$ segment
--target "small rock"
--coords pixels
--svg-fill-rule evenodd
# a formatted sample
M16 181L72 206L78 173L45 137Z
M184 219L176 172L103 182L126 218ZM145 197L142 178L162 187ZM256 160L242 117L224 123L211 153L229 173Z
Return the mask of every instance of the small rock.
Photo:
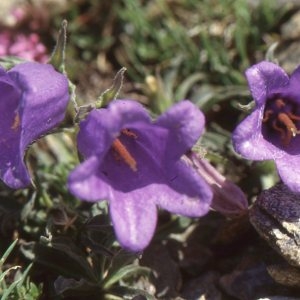
M300 36L300 12L297 12L285 23L282 25L281 30L281 35L284 40L295 39L299 38Z
M287 286L300 288L300 272L299 268L296 268L291 266L287 264L274 264L276 265L271 265L267 266L267 270L271 277L278 283Z
M153 283L156 288L156 293L157 297L164 299L172 299L177 296L179 289L181 285L181 276L178 265L175 262L171 257L168 251L166 246L156 243L152 243L144 252L141 261L140 260L141 265L151 268L154 274Z
M258 197L251 209L249 214L251 223L255 228L262 238L266 240L270 246L282 256L287 262L293 266L300 267L300 195L291 191L288 187L283 184L279 184L271 188L262 192Z
M252 300L269 294L275 291L279 287L275 285L277 285L267 272L266 265L261 262L257 262L253 264L249 263L246 257L247 262L243 261L240 266L230 273L221 277L220 282L221 287L225 290L227 294L241 300Z
M207 273L200 277L191 280L187 282L184 286L182 291L181 296L182 297L187 300L219 300L223 299L220 290L218 290L217 286L220 275L216 272L211 271Z

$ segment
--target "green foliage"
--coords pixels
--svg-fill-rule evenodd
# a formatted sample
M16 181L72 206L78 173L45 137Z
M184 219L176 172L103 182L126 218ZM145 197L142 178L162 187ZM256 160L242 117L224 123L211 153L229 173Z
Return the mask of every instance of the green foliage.
M48 236L42 236L39 242L28 245L22 250L26 257L33 258L36 263L46 270L50 270L57 276L53 286L49 285L57 297L85 297L99 296L102 295L103 299L110 299L111 296L120 292L117 288L122 280L122 288L123 296L126 297L127 291L131 295L148 294L125 284L131 279L141 276L147 276L151 273L149 269L138 265L137 260L137 255L118 249L115 245L115 238L113 234L111 226L108 224L104 215L98 215L92 218L87 222L83 223L79 220L74 219L67 221L63 224L56 221L60 220L58 211L63 212L62 208L56 208L56 213L52 212L47 228ZM150 295L148 299L152 299Z
M121 90L123 85L124 75L126 68L121 68L116 74L112 82L112 83L111 87L110 87L100 94L100 95L94 103L86 105L80 106L77 111L77 113L75 117L75 123L78 123L84 119L91 110L106 107L111 101L116 100Z
M16 300L32 300L37 299L41 292L41 286L38 286L29 280L28 274L33 264L30 264L22 273L20 270L21 266L15 266L9 267L4 270L6 261L13 251L17 244L18 240L15 240L8 248L2 256L0 263L0 292L1 300L7 300L5 299Z
M256 8L251 7L247 1L240 0L236 1L168 1L158 0L146 2L141 0L122 1L125 8L118 10L118 15L123 21L124 33L120 36L123 47L122 53L118 56L120 63L128 68L128 72L137 80L142 76L158 69L163 70L174 67L174 62L180 69L180 81L195 72L205 72L205 81L211 81L224 84L234 84L244 82L243 77L240 72L254 60L256 52L265 50L263 38L265 33L276 25L284 11L278 11L271 2L267 0L261 1L260 5ZM275 12L278 17L274 18Z
M117 97L118 97L123 85L124 75L126 68L122 67L117 73L113 80L112 86L106 90L100 95L95 104L95 107L98 108L106 107L109 103L110 102L117 99Z
M67 34L67 22L65 19L62 23L61 28L59 32L56 45L54 50L51 56L49 63L53 65L54 66L56 70L60 71L61 73L65 73L65 53Z
M283 8L279 10L272 1L264 0L256 7L251 6L248 1L240 0L236 1L228 0L221 1L213 0L195 1L173 1L155 0L146 2L141 0L125 0L121 9L115 10L121 22L120 46L116 52L116 57L119 63L127 68L129 76L135 81L143 82L143 92L149 100L149 107L156 113L160 113L167 109L172 103L188 97L207 113L220 102L226 102L230 101L230 105L236 105L233 101L239 100L243 105L249 94L243 73L248 66L256 61L257 57L262 57L269 45L265 43L265 39L279 23L288 9Z

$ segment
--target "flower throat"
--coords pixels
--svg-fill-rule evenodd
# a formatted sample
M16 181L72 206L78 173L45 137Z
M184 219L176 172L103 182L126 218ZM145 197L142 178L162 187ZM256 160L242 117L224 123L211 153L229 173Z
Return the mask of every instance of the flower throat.
M282 99L283 98L277 98L274 100L269 100L266 105L262 122L266 123L273 129L280 134L281 141L284 146L288 146L290 143L293 137L300 133L300 130L297 129L296 124L300 120L300 116L294 114L295 110L297 107L296 103Z

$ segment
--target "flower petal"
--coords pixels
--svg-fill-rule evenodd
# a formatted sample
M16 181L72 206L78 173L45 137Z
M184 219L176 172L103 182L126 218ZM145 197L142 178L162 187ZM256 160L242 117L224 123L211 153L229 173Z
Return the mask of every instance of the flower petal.
M147 247L153 237L157 221L157 210L154 202L148 200L149 193L145 193L144 189L139 189L130 193L114 192L114 197L110 199L110 213L117 238L121 245L125 248L137 253Z
M149 115L142 105L135 101L127 100L116 100L111 102L108 108L93 110L87 117L87 118L80 123L80 130L78 136L78 147L81 154L85 157L105 152L109 149L112 143L117 137L122 129L141 122L144 123L150 123Z
M15 84L6 74L1 68L0 81L0 88L2 99L0 97L0 111L2 112L2 116L0 119L0 176L6 184L13 188L17 188L28 185L30 183L30 179L23 161L23 155L19 151L19 144L21 131L20 124L21 120L18 111L21 92Z
M279 87L276 91L276 93L280 95L282 98L291 99L292 101L297 103L300 104L299 81L300 83L300 67L296 68L290 77L289 84L286 86ZM293 112L299 114L300 109L298 107L297 111Z
M77 143L79 151L85 158L95 155L103 155L110 147L112 143L119 131L119 125L117 121L111 117L108 111L102 110L94 110L90 112L86 119L80 122L80 129L77 138Z
M289 83L289 78L287 74L277 65L270 62L264 61L252 66L246 70L246 75L251 93L258 106L263 105L269 96L273 93L278 89L285 86Z
M65 76L55 71L52 66L35 63L20 63L6 73L1 70L0 86L2 99L1 103L3 116L4 116L0 122L2 134L1 147L0 153L1 171L1 177L7 185L13 188L19 188L27 186L30 182L30 177L23 161L24 154L27 147L36 139L54 127L64 118L65 112L69 97L68 90L68 82Z
M300 66L298 66L293 72L290 77L289 85L297 91L299 90L300 74Z
M7 73L9 76L22 91L22 97L20 100L20 113L22 117L22 129L20 147L22 153L30 143L54 127L63 120L68 102L69 98L68 85L68 80L64 75L58 72L49 64L42 64L31 62L16 65Z
M300 164L300 155L287 155L281 159L279 159L275 161L276 165L279 175L282 180L292 191L296 192L300 192L300 168L298 167Z
M158 185L153 189L152 193L156 194L155 200L158 205L170 212L186 216L194 217L198 217L206 214L209 210L213 195L211 190L207 183L201 178L197 172L183 161L177 161L168 171L169 175L168 182L162 185Z
M265 139L262 133L262 119L264 107L259 108L254 111L241 122L233 132L232 137L233 144L235 151L244 157L248 159L255 160L263 160L274 159L279 158L285 155L283 150L275 146L271 143Z
M110 195L110 189L107 184L103 181L101 176L99 176L99 161L98 157L93 156L88 159L76 167L70 174L68 180L68 187L71 192L78 197L91 202L103 200L107 199Z
M163 127L169 130L169 134L166 142L167 144L166 149L169 149L165 154L168 160L177 160L195 144L204 130L204 125L205 121L203 113L191 102L186 100L178 103L173 106L156 120L155 124L159 126Z
M156 204L173 212L189 216L201 216L208 212L212 198L212 192L208 186L191 166L182 161L178 161L185 152L191 148L198 139L204 127L204 116L197 107L188 101L182 101L158 118L157 122L152 122L146 110L137 102L125 100L117 100L110 103L108 108L92 111L80 125L80 130L78 138L78 146L86 161L74 170L69 177L69 187L72 193L81 198L94 201L105 198L110 202L110 213L117 237L122 246L133 251L139 251L145 248L151 240L156 226Z

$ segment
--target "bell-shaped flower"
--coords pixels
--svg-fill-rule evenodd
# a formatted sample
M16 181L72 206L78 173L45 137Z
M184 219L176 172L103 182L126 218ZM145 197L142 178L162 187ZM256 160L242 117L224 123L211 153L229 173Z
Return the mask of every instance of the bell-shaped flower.
M217 211L227 217L237 217L246 214L248 211L248 203L247 199L245 195L239 187L231 181L226 178L203 157L196 152L190 151L187 156L191 161L194 167L204 180L208 183L211 188L213 192L213 197L211 207L213 210Z
M52 129L63 120L69 98L68 85L68 81L66 77L57 71L50 65L31 62L25 62L17 65L8 71L0 67L0 110L1 114L0 123L0 131L1 135L0 144L0 177L6 184L12 188L22 188L28 186L31 181L29 173L24 162L25 149L37 139Z
M196 143L204 128L204 117L201 111L189 101L182 101L177 104L153 121L142 105L134 101L126 100L115 100L109 104L108 108L95 109L80 124L80 129L77 142L79 151L85 160L70 174L68 183L70 191L79 198L92 202L104 200L109 200L110 214L117 238L123 247L135 252L142 250L148 245L154 235L157 219L157 206L167 210L172 213L193 217L198 217L208 213L212 197L212 193L209 187L194 169L183 160L182 156Z
M251 67L246 71L246 75L250 89L255 102L255 107L252 113L248 116L238 125L233 134L232 138L235 150L244 157L251 160L274 160L279 174L283 182L287 185L294 191L300 191L300 150L300 69L299 67L292 73L290 77L277 65L273 63L264 61Z

